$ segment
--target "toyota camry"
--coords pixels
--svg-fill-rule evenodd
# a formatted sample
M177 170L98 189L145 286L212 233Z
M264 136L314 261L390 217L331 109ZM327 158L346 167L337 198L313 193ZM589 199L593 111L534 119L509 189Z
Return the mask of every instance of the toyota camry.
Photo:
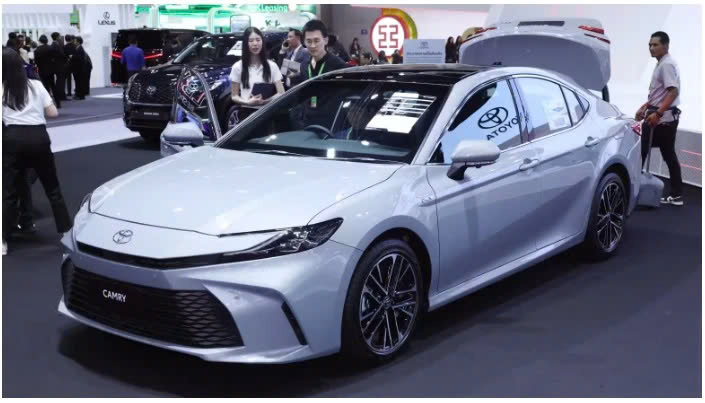
M260 110L210 146L192 147L111 180L87 195L76 216L73 231L62 239L66 249L62 264L63 296L58 306L61 313L90 326L137 341L215 361L238 362L292 362L341 352L352 359L375 361L394 357L408 345L424 314L571 247L580 247L587 258L605 259L617 251L639 192L640 138L631 128L634 122L568 75L530 67L482 67L466 65L387 65L345 69L308 80ZM182 145L202 134L192 123L179 123Z

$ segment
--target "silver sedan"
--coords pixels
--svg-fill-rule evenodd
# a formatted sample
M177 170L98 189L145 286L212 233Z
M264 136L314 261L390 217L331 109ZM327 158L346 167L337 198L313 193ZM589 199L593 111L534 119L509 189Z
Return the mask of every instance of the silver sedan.
M450 65L387 65L343 70L309 80L263 108L211 146L196 147L148 164L102 185L86 197L76 217L73 231L62 240L67 250L61 267L64 291L58 311L78 321L129 339L215 361L285 363L341 352L357 360L386 360L408 345L423 313L433 310L569 248L580 246L588 258L604 259L617 251L639 191L640 137L630 128L635 122L564 75L533 68ZM182 123L161 141L185 144L201 136L194 124Z

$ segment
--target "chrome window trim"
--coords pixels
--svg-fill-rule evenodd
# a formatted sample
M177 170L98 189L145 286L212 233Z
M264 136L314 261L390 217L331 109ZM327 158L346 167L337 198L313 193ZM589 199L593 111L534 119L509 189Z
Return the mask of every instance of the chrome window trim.
M453 164L449 163L435 163L430 161L434 156L443 137L448 133L448 129L455 120L460 111L470 98L476 94L479 91L487 86L500 81L506 81L513 99L516 112L518 117L520 115L517 104L517 98L512 86L509 82L515 76L512 74L508 74L500 77L496 77L475 86L458 104L459 105L446 124L439 137L436 141L427 160L423 165L434 166L449 166ZM500 151L500 155L505 152L513 150L518 148L530 144L527 137L527 142L522 142L518 145L501 150ZM520 118L520 125L522 123ZM450 91L448 95L450 97Z

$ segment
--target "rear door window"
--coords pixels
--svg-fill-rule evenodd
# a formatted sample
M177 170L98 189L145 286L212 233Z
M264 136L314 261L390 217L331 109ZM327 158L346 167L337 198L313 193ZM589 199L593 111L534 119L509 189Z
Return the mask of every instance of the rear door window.
M546 136L571 127L571 121L563 94L559 85L553 82L547 80L536 78L518 78L516 81L521 89L528 112L529 118L533 125L533 129L529 139L534 140Z
M571 119L574 125L578 123L584 116L585 112L582 106L578 100L577 95L573 91L566 88L562 87L564 93Z

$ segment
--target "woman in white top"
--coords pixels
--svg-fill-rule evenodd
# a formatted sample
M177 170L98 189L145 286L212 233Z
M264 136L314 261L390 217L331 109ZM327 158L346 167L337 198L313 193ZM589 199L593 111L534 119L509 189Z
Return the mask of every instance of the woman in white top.
M46 128L45 116L56 117L58 113L50 96L40 81L27 79L21 58L17 52L5 47L2 54L2 84L3 122L2 139L3 189L3 227L2 231L3 245L3 256L7 253L7 240L17 221L17 208L18 198L16 182L23 179L19 174L23 169L34 168L50 201L55 220L57 232L66 233L73 225L60 189L53 155L50 148L50 140Z
M258 29L250 26L245 32L243 36L247 42L247 46L243 46L242 59L234 64L230 73L230 77L232 84L232 101L238 104L249 106L256 106L264 104L284 93L284 88L282 82L282 75L276 63L266 59L267 50L265 45L263 33ZM264 99L261 94L252 95L252 89L256 83L267 83L274 84L276 92L271 98Z

